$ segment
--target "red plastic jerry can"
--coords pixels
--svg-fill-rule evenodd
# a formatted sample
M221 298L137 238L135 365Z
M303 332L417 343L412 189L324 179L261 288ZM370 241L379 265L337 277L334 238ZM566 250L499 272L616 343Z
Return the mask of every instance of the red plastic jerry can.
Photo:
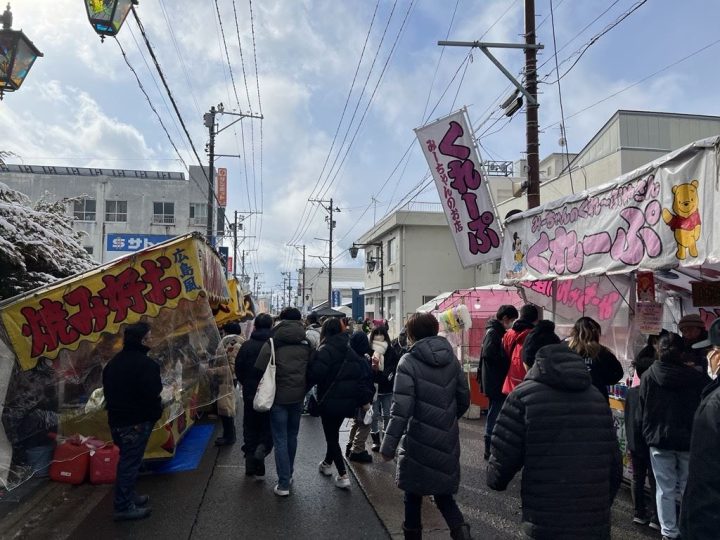
M90 482L93 484L111 484L115 482L116 478L117 464L118 466L120 452L118 447L111 443L96 449L90 458Z
M53 457L53 461L50 466L50 478L54 481L78 485L84 482L88 472L90 456L89 457L90 449L86 446L75 440L67 440L56 447Z

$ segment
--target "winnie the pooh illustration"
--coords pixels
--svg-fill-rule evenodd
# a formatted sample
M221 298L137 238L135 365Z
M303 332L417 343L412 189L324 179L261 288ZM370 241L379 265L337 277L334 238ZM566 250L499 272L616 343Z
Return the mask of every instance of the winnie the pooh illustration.
M701 221L698 206L699 199L698 192L699 180L693 180L689 183L684 183L672 187L673 197L672 211L667 209L663 208L662 215L664 221L674 233L677 246L676 258L680 260L686 260L688 250L691 257L698 257L697 241L700 237Z

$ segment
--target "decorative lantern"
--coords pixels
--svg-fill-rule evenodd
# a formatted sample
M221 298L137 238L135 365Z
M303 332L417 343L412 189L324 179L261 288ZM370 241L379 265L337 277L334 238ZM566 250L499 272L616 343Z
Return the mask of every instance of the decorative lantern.
M105 36L113 36L117 34L122 26L132 6L138 4L138 0L85 0L85 5L89 20L93 28L103 41Z
M0 100L5 92L11 92L19 89L37 57L44 56L25 35L21 30L11 30L12 16L9 2L7 8L0 19L2 23L2 30L0 30Z

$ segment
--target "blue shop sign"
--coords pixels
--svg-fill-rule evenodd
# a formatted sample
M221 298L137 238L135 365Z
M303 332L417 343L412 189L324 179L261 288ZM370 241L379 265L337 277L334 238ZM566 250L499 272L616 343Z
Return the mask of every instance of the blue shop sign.
M157 244L175 237L171 235L156 235L134 234L107 234L106 248L108 252L134 252Z

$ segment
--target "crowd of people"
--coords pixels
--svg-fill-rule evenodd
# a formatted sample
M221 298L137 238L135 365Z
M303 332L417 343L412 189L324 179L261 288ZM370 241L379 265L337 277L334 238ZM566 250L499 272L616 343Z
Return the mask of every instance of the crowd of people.
M277 479L273 492L279 497L290 496L302 414L320 417L327 449L318 466L318 473L330 477L339 490L352 488L344 458L362 465L374 461L366 442L381 460L397 462L396 482L404 494L404 537L422 538L422 498L429 495L442 514L454 539L471 539L470 528L454 499L460 484L460 440L458 420L470 406L468 381L450 343L439 335L438 320L431 314L412 314L397 339L391 340L383 320L357 331L340 318L319 321L313 313L304 320L298 308L285 308L276 320L268 314L257 314L248 340L241 339L239 326L225 326L221 346L233 367L217 377L219 385L231 385L234 377L242 388L245 475L258 479L265 478L265 460L273 449ZM487 323L477 380L489 400L484 440L488 487L502 491L522 469L522 529L527 537L541 539L610 538L611 507L622 480L622 459L609 403L608 388L623 379L624 369L612 351L601 343L601 326L590 317L580 317L563 339L557 334L554 322L541 320L537 306L525 305L519 309L506 305ZM633 361L634 379L625 399L626 436L633 470L634 523L659 529L664 539L717 539L720 517L715 510L720 491L720 465L713 453L720 446L718 372L720 365L720 321L715 321L708 333L697 315L687 315L678 323L681 335L670 332L651 337ZM106 366L103 376L110 426L121 456L115 492L115 519L137 519L149 515L148 497L135 493L134 485L147 438L159 414L159 370L147 355L150 326L142 322L125 328L124 349ZM221 446L235 443L235 402L217 404L224 431L214 444ZM269 364L275 371L274 399L269 410L259 410L254 400ZM340 445L340 428L348 419L352 426L345 453ZM133 394L123 390L130 385L138 390ZM143 380L142 390L130 380Z

